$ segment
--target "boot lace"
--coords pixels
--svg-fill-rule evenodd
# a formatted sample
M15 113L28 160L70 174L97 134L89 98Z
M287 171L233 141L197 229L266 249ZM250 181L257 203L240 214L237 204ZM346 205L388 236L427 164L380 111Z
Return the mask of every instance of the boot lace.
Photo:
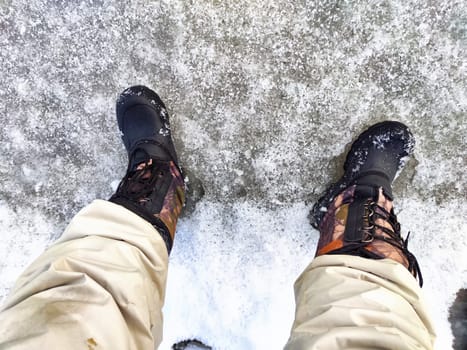
M126 174L120 183L115 193L109 200L117 204L121 205L140 216L154 226L163 238L169 253L172 247L173 241L167 226L159 216L166 193L158 195L158 191L162 191L159 185L164 183L164 179L170 171L169 165L162 162L155 161L143 150L146 154L144 160L137 165L135 169L131 169L130 161L128 167Z
M121 181L117 190L118 195L126 198L130 200L138 202L142 204L149 200L149 196L153 193L157 180L165 175L165 169L155 162L148 158L145 162L139 165L140 169L129 171L127 173Z
M373 200L368 200L364 206L363 223L362 234L361 238L355 241L350 241L342 247L327 254L345 254L359 256L372 259L383 259L382 256L368 249L368 245L375 240L380 240L393 246L402 252L408 261L408 270L416 278L418 278L420 287L423 287L423 279L420 267L416 258L408 249L408 242L410 235L410 231L405 239L401 237L401 229L396 216L393 211L389 212L384 208L380 206ZM376 219L382 219L390 224L392 230L376 223ZM377 232L378 229L385 234L381 234Z
M404 254L408 261L408 269L419 281L420 287L423 287L423 279L420 267L416 258L408 249L408 243L410 235L410 231L405 239L401 237L401 228L396 216L393 211L389 212L383 207L373 201L369 201L365 206L364 225L363 231L366 233L366 237L361 241L366 245L376 239L381 240L397 248ZM392 228L392 230L376 223L377 218L382 219L389 223ZM378 229L385 233L386 235L379 234L375 231Z

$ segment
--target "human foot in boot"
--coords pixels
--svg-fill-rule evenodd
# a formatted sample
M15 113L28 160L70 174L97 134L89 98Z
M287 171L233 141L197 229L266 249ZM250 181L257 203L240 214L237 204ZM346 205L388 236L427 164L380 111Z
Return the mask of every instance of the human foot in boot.
M353 143L344 163L344 175L335 183L329 186L321 197L313 207L310 213L310 219L312 226L318 229L325 214L327 209L337 195L347 188L354 184L363 185L373 189L373 195L376 196L378 188L382 187L384 195L393 200L391 185L397 173L402 169L405 164L405 159L412 154L415 143L413 136L409 129L404 124L393 121L386 121L374 125L359 135L358 139Z
M403 264L422 283L422 279L416 258L409 251L407 247L407 241L401 237L399 224L393 210L391 185L397 173L404 165L404 158L412 153L414 145L414 139L408 128L403 124L396 122L383 122L373 126L361 134L353 144L348 154L344 167L345 172L342 178L336 183L330 186L313 208L310 216L314 227L320 229L320 237L317 249L316 255L331 254L343 254L360 256L365 258L378 259L389 258Z
M162 101L155 92L144 86L135 86L124 90L117 101L117 119L123 142L128 153L129 163L127 172L110 201L123 206L150 222L159 232L165 241L168 251L170 252L173 242L177 220L185 201L185 183L178 162L177 156L171 135L167 111Z

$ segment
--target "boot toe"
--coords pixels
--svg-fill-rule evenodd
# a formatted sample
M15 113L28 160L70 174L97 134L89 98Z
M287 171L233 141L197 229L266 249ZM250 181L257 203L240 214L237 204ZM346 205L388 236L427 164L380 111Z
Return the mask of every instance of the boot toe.
M148 153L151 158L162 160L173 160L177 164L177 157L171 136L170 125L167 111L165 105L157 94L152 90L144 86L139 85L125 89L120 95L117 101L116 110L118 125L122 135L122 139L126 149L130 157L136 148L142 148Z
M413 136L408 127L399 122L393 121L386 121L374 125L361 134L353 144L344 164L344 170L348 178L358 177L365 172L378 172L385 173L388 178L392 181L396 173L404 165L403 158L412 154L415 142Z

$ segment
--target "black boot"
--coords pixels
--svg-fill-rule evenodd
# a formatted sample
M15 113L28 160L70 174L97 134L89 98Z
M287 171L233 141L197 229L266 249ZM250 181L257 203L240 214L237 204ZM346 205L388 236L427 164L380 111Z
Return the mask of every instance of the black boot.
M344 167L344 174L338 181L327 188L323 195L313 207L310 213L310 219L312 226L318 229L327 209L335 197L345 189L355 184L367 187L367 189L372 195L377 196L378 187L382 187L384 195L389 199L393 201L392 189L391 185L398 171L402 169L405 164L405 158L412 154L415 143L413 136L409 129L404 124L393 121L386 121L374 125L361 134L353 144L347 155Z
M353 144L348 154L344 167L345 173L339 181L329 187L313 208L310 214L312 225L320 230L320 237L317 248L316 256L327 254L353 255L371 259L380 259L387 258L397 261L406 267L414 276L419 278L420 286L423 282L418 263L414 255L408 249L406 240L401 237L400 226L394 213L392 203L393 199L391 185L398 171L404 166L405 158L412 153L414 145L414 138L406 126L397 122L383 122L373 126L361 134Z
M177 220L185 201L185 186L174 145L172 140L168 115L164 104L155 92L144 86L134 86L123 91L118 100L116 108L118 125L122 135L122 139L128 153L129 163L127 172L110 201L123 206L150 222L162 236L169 252L172 246Z

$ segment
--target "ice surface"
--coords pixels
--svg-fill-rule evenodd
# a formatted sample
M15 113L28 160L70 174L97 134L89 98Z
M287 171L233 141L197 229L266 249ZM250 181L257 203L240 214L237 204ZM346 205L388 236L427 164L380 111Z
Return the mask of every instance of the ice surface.
M459 287L466 288L467 270L465 146L467 103L466 91L467 3L459 0L321 1L133 1L93 0L89 1L0 0L0 93L1 101L0 156L0 299L5 296L24 267L58 236L72 216L93 198L108 198L127 165L113 114L116 94L133 83L154 87L166 103L182 165L188 170L201 200L182 217L171 260L166 302L163 350L179 339L197 338L219 349L280 349L287 339L294 312L292 283L313 256L318 233L307 224L306 213L330 180L337 179L347 146L362 129L381 120L396 119L409 125L417 141L414 155L395 183L396 207L405 232L413 231L412 250L419 256L426 282L424 289L430 303L439 335L436 349L450 349L452 339L446 312Z

